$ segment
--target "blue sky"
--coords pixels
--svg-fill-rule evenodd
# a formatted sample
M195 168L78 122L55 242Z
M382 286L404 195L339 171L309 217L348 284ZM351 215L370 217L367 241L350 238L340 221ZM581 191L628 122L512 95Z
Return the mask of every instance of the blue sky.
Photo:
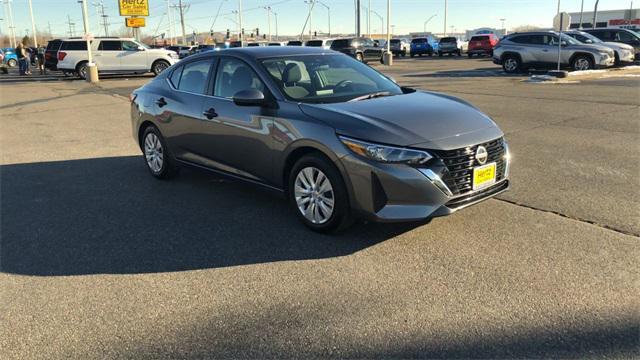
M506 28L527 24L550 27L557 8L557 0L448 0L448 27L453 25L456 31L481 27L500 27L500 18L505 18ZM264 34L267 29L267 11L262 8L270 5L278 14L279 34L300 34L309 6L302 0L243 0L244 29L259 27ZM422 30L424 21L435 14L427 26L428 31L441 32L443 28L444 0L392 0L392 23L395 27L395 33L405 33ZM235 28L233 10L237 10L238 0L182 0L191 7L186 11L187 32L197 31L202 32L209 30L219 7L221 13L213 28L218 31ZM78 36L82 27L82 16L80 4L75 0L32 0L37 27L46 31L49 23L55 36L68 33L67 14L75 24ZM352 32L354 28L354 0L322 0L331 10L331 32ZM166 0L150 0L150 13L144 33L165 32L168 26L166 11ZM28 0L12 0L16 31L21 36L31 27L28 11ZM112 32L120 28L125 20L118 15L117 0L103 0ZM312 24L314 30L327 31L328 25L327 8L315 5ZM599 10L605 10L629 8L631 0L600 0ZM95 35L102 35L95 6L89 6L90 27ZM562 0L561 9L568 12L579 11L581 0ZM386 0L371 0L371 8L382 16L386 15ZM372 14L371 23L372 32L380 32L381 20ZM595 0L585 0L585 11L592 10ZM366 31L367 15L363 15L363 31ZM7 32L7 23L2 21L2 34ZM6 19L5 8L2 6L2 18ZM361 0L363 6L368 6L369 0ZM272 18L272 33L275 33L275 22ZM90 5L101 0L88 0ZM177 5L179 0L170 0Z

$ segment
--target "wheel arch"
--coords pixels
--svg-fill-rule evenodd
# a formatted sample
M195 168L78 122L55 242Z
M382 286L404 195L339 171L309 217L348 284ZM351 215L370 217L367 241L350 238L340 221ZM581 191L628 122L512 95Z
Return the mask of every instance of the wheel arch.
M142 137L144 133L148 127L154 127L160 131L160 130L152 121L148 120L144 120L139 126L138 128L137 137L139 147L143 150L143 141Z
M506 57L509 56L513 56L517 58L520 62L522 66L523 62L521 55L517 52L511 51L506 51L501 55L500 60L503 62Z
M595 56L593 54L586 52L576 52L570 57L569 62L568 62L570 66L572 66L574 61L575 61L576 57L581 56L587 56L590 60L592 63L592 64L594 68L596 64L595 60Z
M166 62L169 67L171 66L171 63L167 60L163 58L159 57L161 58L157 58L152 62L149 70L152 71L153 71L154 66L159 62Z

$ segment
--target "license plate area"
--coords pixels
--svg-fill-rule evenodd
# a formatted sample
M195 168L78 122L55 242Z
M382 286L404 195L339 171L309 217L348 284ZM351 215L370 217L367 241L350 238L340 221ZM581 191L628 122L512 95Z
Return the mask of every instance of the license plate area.
M496 169L497 167L495 162L473 168L472 189L475 190L481 189L491 185L495 184L496 180Z

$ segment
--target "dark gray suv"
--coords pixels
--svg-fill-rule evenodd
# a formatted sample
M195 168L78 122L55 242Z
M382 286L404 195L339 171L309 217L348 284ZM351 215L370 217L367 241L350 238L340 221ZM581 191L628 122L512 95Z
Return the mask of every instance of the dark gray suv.
M293 47L254 47L222 50L195 55L175 65L132 94L131 116L134 136L144 154L145 163L152 175L158 178L169 178L183 165L197 167L270 188L285 194L295 212L304 224L316 231L330 231L346 227L355 216L378 221L410 221L445 215L503 192L508 189L509 153L502 132L491 119L469 103L447 95L403 88L379 72L345 55L317 48Z

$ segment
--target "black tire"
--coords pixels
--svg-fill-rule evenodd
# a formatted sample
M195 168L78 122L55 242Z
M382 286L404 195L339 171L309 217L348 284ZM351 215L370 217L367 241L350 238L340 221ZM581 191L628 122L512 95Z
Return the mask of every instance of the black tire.
M345 229L353 223L349 204L348 193L342 177L334 164L326 157L318 153L311 153L300 158L293 166L289 174L288 183L288 197L289 203L298 218L306 226L312 230L320 233L335 232L340 231ZM328 179L333 190L331 194L334 204L334 209L328 220L322 223L314 223L305 217L298 205L296 201L295 192L295 182L298 175L302 170L309 167L313 167L323 172Z
M460 50L458 50L457 55L458 57L462 56L462 51Z
M362 53L357 53L356 56L356 60L357 60L364 63L364 61Z
M156 77L158 75L165 70L170 66L169 62L168 62L164 60L156 60L152 65L151 71L153 72Z
M415 54L414 53L410 53L410 57L413 58L414 58Z
M594 63L590 56L586 55L576 55L571 64L573 70L577 71L581 71L590 70L594 69Z
M442 52L438 52L438 56L441 57L443 57L443 53Z
M15 59L9 59L7 62L7 64L8 66L13 68L13 67L17 66L17 60Z
M76 66L76 74L82 79L86 80L88 75L87 73L88 69L88 63L85 61L80 63Z
M469 53L467 55L470 60L473 56L473 54Z
M621 64L618 52L616 52L618 51L614 52L614 66L618 67L618 66L622 65Z
M421 57L422 57L422 53L418 53L418 56Z
M143 155L143 160L150 173L157 179L168 179L176 175L179 171L179 167L177 167L174 159L167 145L165 140L159 130L159 129L154 126L147 126L145 129L141 138L140 145ZM145 150L147 139L152 134L158 139L162 156L162 164L159 169L153 169L147 157L146 148Z
M503 57L502 62L502 66L504 71L511 74L519 72L521 68L522 64L520 60L517 56L508 54Z

